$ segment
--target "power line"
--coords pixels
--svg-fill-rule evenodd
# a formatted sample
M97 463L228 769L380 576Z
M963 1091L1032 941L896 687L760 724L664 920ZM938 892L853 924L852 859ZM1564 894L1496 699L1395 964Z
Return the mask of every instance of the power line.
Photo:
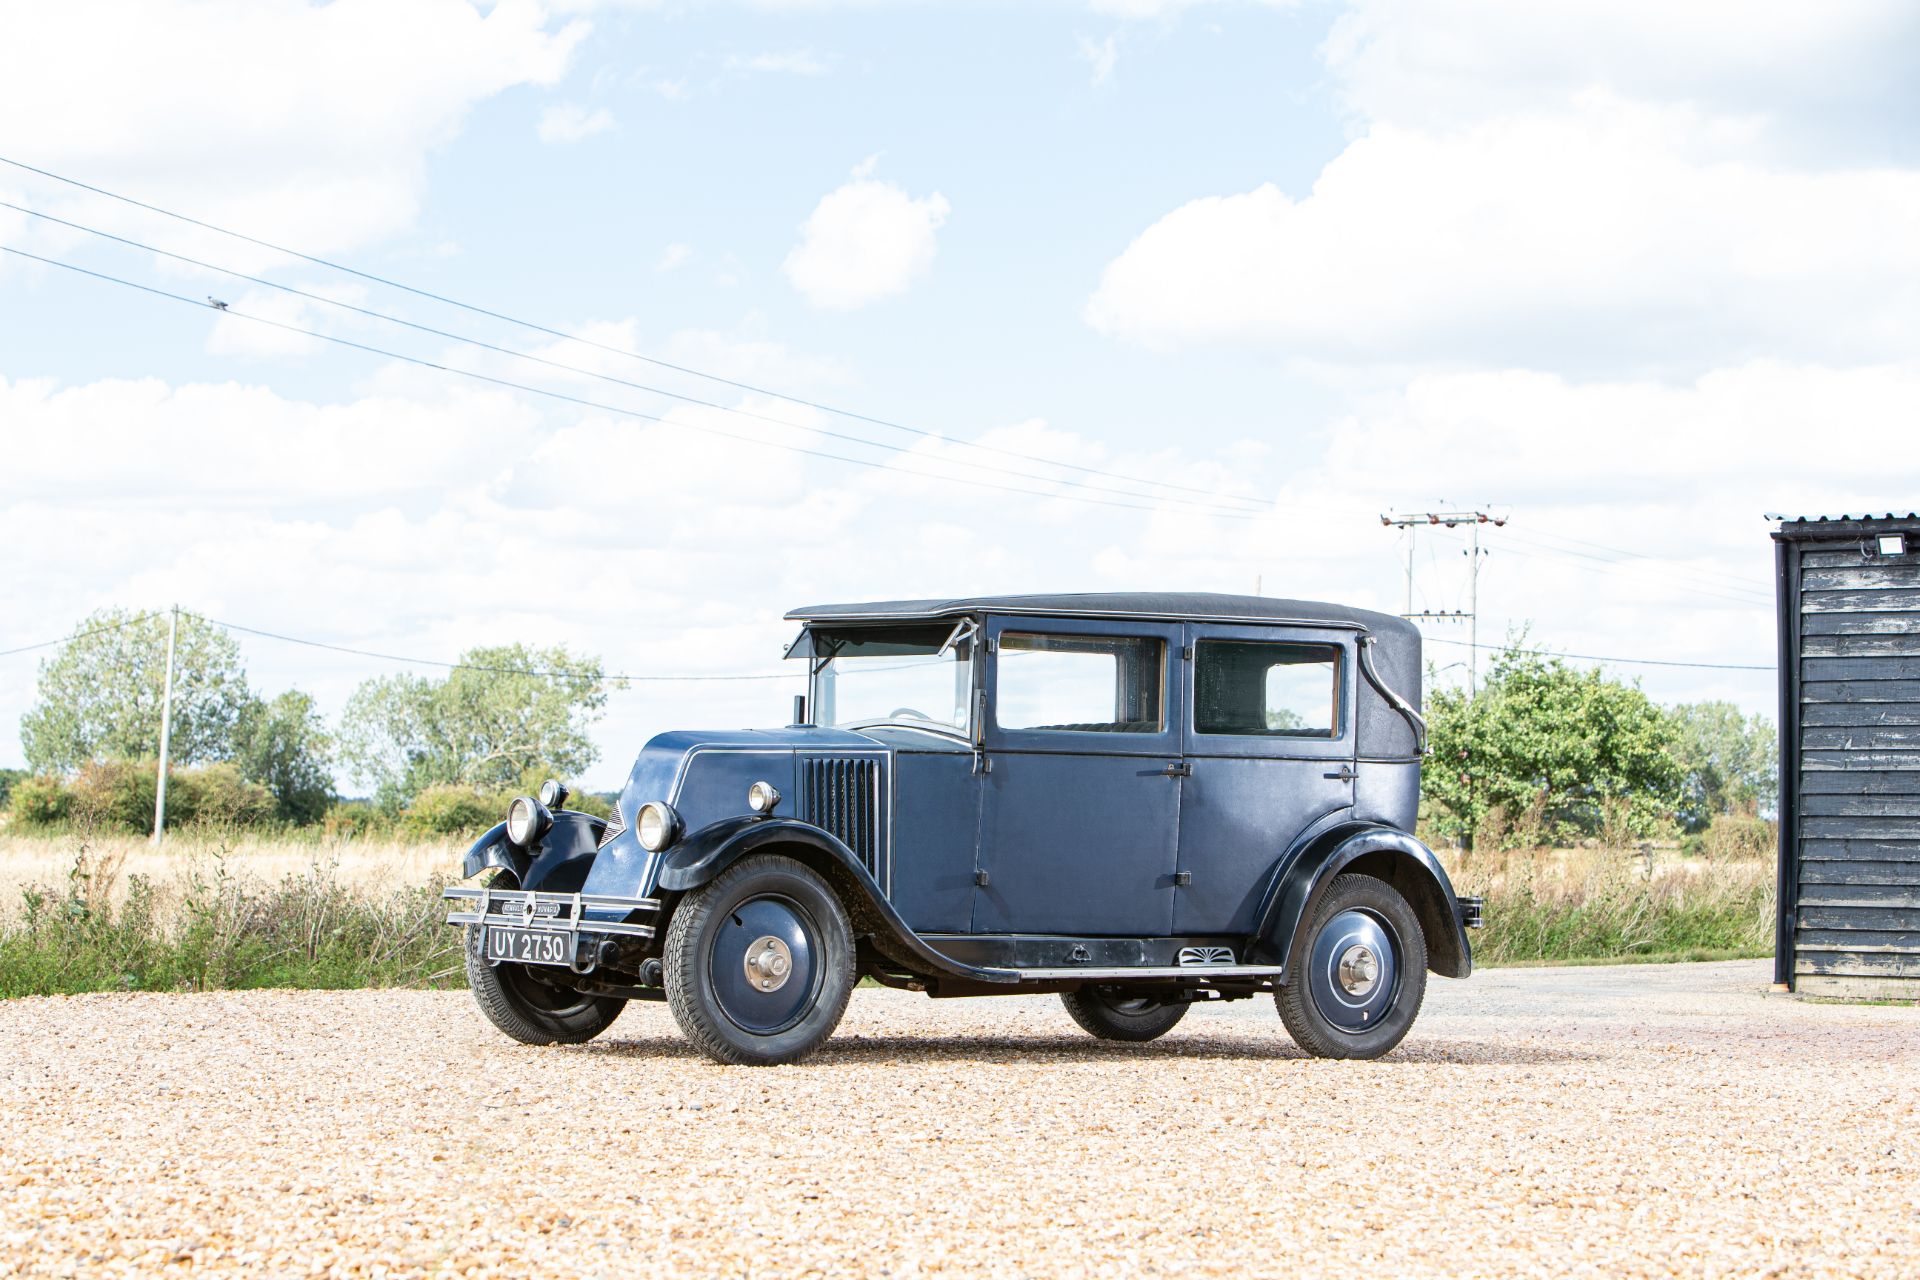
M221 314L387 358L497 386L652 423L693 430L741 442L884 471L1034 497L1151 512L1162 511L1163 507L1113 501L1070 492L1052 492L1021 488L960 476L946 475L750 436L701 423L674 421L656 415L443 364L221 306ZM201 309L207 305L190 297L0 244L0 251ZM1220 510L1202 513L1214 518L1252 520L1254 515Z
M430 666L451 670L468 670L494 674L507 674L554 678L579 679L583 673L564 669L511 668L391 654L298 637L220 620L206 615L191 614L200 620L227 630L292 644L399 663ZM601 683L631 682L650 683L739 682L799 679L798 673L774 674L630 675L622 674L604 675L599 678Z
M53 647L94 635L117 630L160 615L153 612L147 612L116 622L96 627L56 639L17 647L0 652L0 657L10 656L35 650Z
M1473 648L1477 650L1618 664L1700 669L1754 671L1776 671L1775 664L1743 664L1709 663L1646 659L1557 652L1552 650L1512 648L1502 645L1485 645L1472 642L1429 637L1425 637L1425 642Z
M963 440L889 420L844 409L620 348L439 294L239 232L0 155L0 163L234 239L492 319L725 386L786 401L825 413L913 435L1032 462L1112 479L1245 502L1253 500L1167 481L1127 475Z
M1695 570L1664 563L1643 553L1620 553L1631 558L1627 560L1615 559L1535 540L1522 535L1515 535L1518 540L1548 553L1563 557L1574 557L1620 568L1642 568L1673 580L1678 585L1685 585L1695 589L1743 593L1764 602L1771 603L1772 593L1731 575L1709 571ZM1581 541L1554 535L1545 535L1563 542Z
M1 207L162 257L341 310L582 377L603 381L691 405L898 454L907 454L938 465L955 466L1047 484L1066 484L1096 492L1214 511L1252 512L1265 508L1257 499L1221 494L1218 499L1252 505L1224 509L1218 501L1208 502L1101 486L959 459L923 456L904 446L892 445L861 436L813 426L584 368L420 323L215 264L0 199Z

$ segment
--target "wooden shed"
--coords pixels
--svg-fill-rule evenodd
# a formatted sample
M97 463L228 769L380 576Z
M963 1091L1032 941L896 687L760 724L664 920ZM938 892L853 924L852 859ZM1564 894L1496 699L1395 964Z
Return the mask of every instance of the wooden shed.
M1787 519L1776 532L1780 701L1780 820L1775 982L1807 995L1920 999L1920 513Z

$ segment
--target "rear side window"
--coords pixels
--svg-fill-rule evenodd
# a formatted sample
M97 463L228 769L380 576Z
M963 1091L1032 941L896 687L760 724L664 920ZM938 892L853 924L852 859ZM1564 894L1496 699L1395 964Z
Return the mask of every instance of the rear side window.
M1164 646L1160 639L1005 632L998 638L996 720L1003 729L1055 731L1159 733L1164 727L1162 678Z
M1336 645L1200 640L1195 651L1195 731L1206 734L1333 739L1341 736L1342 652Z

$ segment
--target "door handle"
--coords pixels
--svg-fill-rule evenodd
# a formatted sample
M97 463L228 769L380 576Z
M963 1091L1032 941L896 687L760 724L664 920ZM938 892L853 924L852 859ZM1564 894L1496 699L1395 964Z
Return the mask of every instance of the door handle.
M1353 781L1357 775L1350 766L1343 764L1338 772L1323 773L1323 777L1330 779L1335 779L1345 782Z
M1185 760L1169 763L1162 771L1163 776L1174 778L1192 777L1192 763Z

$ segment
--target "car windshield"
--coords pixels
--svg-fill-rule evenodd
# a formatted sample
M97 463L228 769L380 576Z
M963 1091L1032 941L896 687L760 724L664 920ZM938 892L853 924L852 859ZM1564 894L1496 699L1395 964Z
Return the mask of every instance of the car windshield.
M886 722L918 725L964 734L968 721L968 704L971 688L971 623L945 622L931 626L850 628L839 630L814 630L796 652L810 648L815 668L813 722L835 727Z

